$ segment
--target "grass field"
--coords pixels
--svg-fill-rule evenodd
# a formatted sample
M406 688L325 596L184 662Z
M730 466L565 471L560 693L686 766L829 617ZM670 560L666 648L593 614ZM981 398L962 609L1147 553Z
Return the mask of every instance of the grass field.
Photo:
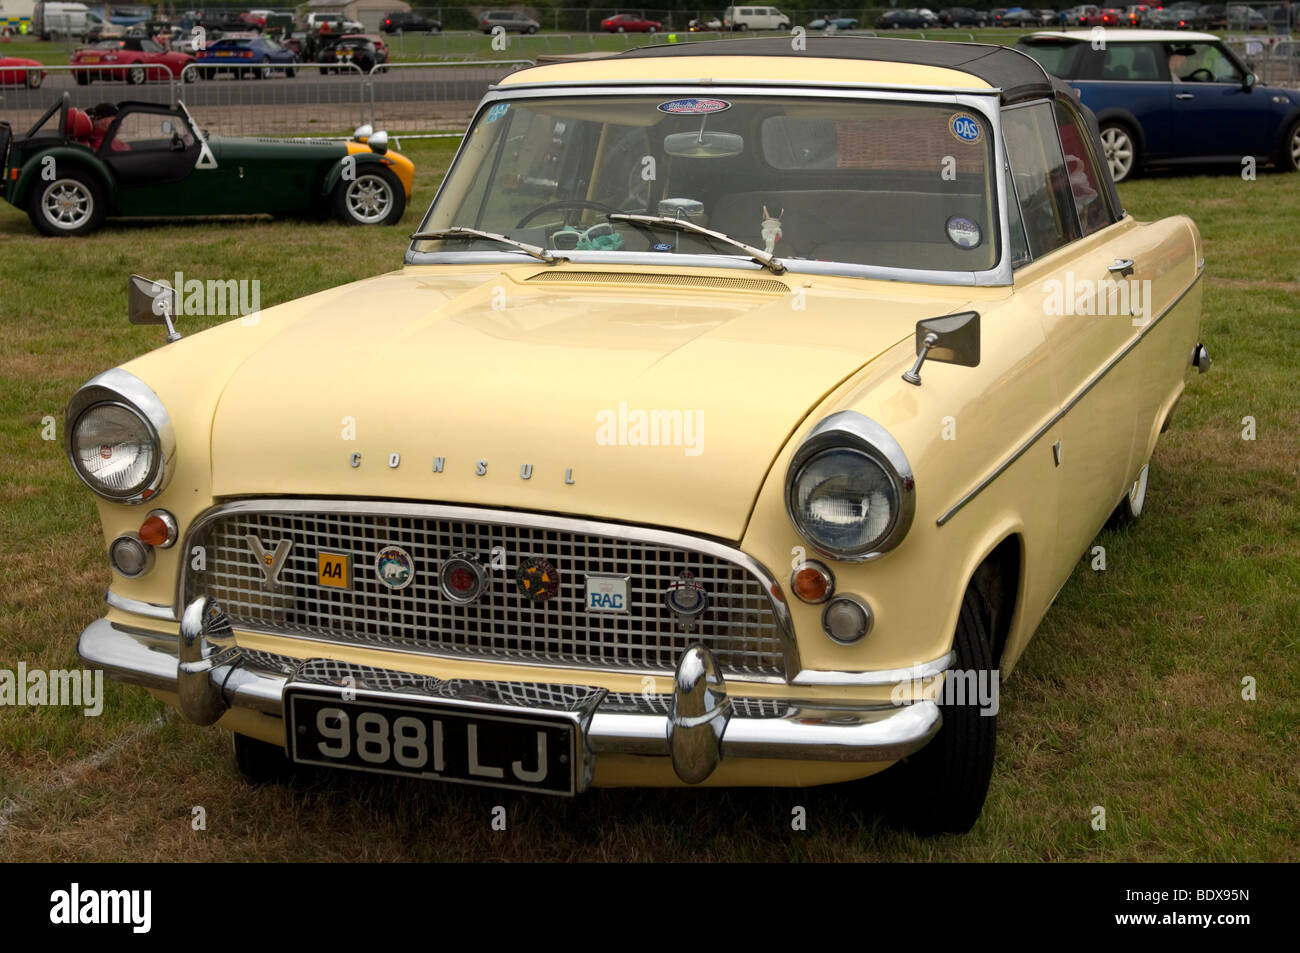
M1003 692L996 772L983 817L969 836L921 840L883 825L862 791L594 791L571 802L513 797L449 786L307 775L294 787L247 788L234 769L226 736L168 715L142 691L113 684L98 719L68 708L0 708L0 860L398 860L541 859L584 860L1300 860L1300 644L1300 513L1298 380L1300 376L1300 264L1293 239L1300 210L1300 176L1145 178L1120 187L1125 203L1141 219L1188 212L1205 235L1208 261L1203 338L1217 362L1209 375L1191 379L1177 418L1154 455L1146 514L1135 529L1102 533L1108 569L1096 573L1082 560ZM91 496L73 477L58 441L42 440L42 418L58 420L73 389L94 374L162 343L159 330L125 322L125 275L256 276L265 306L399 266L404 244L451 157L449 143L410 143L419 174L413 206L399 228L358 230L327 224L255 221L166 225L116 224L86 240L40 239L16 209L0 209L0 668L74 668L76 636L101 610L109 575ZM808 807L808 831L790 830L794 805ZM493 831L490 811L507 805L508 831ZM1090 826L1095 805L1107 809L1106 831ZM1241 699L1246 676L1257 681L1257 700ZM193 808L205 809L206 830L192 829ZM1246 416L1255 419L1256 440L1241 439Z

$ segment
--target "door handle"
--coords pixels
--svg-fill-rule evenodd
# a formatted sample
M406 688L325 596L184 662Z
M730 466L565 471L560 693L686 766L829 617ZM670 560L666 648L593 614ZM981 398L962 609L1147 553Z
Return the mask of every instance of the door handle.
M1124 277L1131 276L1134 272L1135 263L1133 259L1124 259L1116 258L1113 264L1108 266L1108 271L1113 274L1117 273Z
M1177 93L1175 96L1176 99L1181 100L1190 100L1195 98L1193 93Z

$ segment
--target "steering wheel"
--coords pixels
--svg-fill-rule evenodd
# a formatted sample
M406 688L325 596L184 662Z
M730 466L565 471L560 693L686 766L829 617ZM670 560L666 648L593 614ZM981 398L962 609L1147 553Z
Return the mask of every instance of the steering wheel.
M1195 70L1186 77L1185 80L1200 82L1214 82L1214 75L1210 69L1203 67Z
M616 213L620 210L603 203L577 199L565 199L544 204L532 210L523 216L516 224L516 228L526 227L528 223L541 214L561 208L581 208L592 209L609 213Z

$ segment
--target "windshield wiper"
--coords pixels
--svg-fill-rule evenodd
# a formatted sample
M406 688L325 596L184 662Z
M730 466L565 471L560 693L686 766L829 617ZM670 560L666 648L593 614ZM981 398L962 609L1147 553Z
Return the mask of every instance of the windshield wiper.
M411 240L439 240L451 238L475 238L499 242L518 249L536 259L548 264L553 264L559 261L569 261L565 257L555 255L545 248L512 239L505 235L463 226L454 226L449 228L423 232L417 232L409 236Z
M624 213L610 213L606 217L612 221L625 221L630 223L651 226L659 226L700 235L724 242L744 251L755 261L779 275L785 273L787 267L776 256L717 231L706 228L688 220L673 217Z

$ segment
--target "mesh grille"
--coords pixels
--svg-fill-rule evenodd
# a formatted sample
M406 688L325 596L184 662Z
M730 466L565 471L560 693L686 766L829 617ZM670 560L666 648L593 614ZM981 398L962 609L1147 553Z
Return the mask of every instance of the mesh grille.
M762 581L746 569L719 556L652 543L554 528L387 514L232 512L208 522L190 544L206 547L206 568L186 576L186 601L205 595L217 600L236 627L347 643L420 649L446 655L642 671L669 675L682 651L697 641L708 647L725 673L769 677L785 674L779 628ZM441 594L437 578L443 560L455 552L470 551L486 565L498 546L506 568L490 571L484 595L474 605L456 605ZM664 602L664 593L684 570L709 594L709 606L692 631L684 631ZM630 576L629 613L588 612L585 608L585 576L588 572ZM557 595L544 604L531 603L520 595L514 577L521 560L542 556L554 565L560 580ZM386 546L402 547L414 563L414 576L404 590L391 590L380 581L375 557ZM333 589L317 585L317 552L322 550L351 557L351 590ZM254 534L269 554L283 538L293 542L273 591L247 537Z
M685 275L667 273L607 272L544 271L527 278L529 282L598 283L643 285L649 284L718 289L744 290L776 294L789 294L789 287L782 282L773 280Z

